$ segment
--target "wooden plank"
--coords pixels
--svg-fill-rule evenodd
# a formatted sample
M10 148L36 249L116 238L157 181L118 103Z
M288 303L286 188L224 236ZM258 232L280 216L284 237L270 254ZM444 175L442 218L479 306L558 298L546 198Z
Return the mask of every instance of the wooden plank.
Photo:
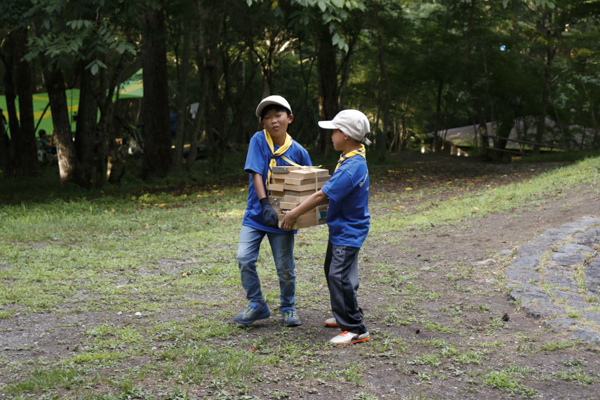
M317 216L314 209L309 212L303 215L297 219L292 229L298 229L318 225L326 223L326 216L327 210L322 210L319 215L320 219L317 220ZM281 221L284 217L283 213L279 213L280 227L281 225Z
M276 166L272 168L272 173L277 173L277 174L281 173L282 174L286 174L290 172L291 171L301 169L301 167L291 166Z
M287 203L297 203L297 204L301 203L309 197L311 196L294 196L284 195L283 201Z
M280 204L280 209L285 210L290 210L294 208L299 205L299 203L289 202L282 201Z
M271 192L270 196L282 197L286 194L285 193L284 191L275 191L271 190Z
M317 188L319 189L323 187L327 181L325 180L326 181L318 182L317 182L316 186L314 181L310 182L312 183L308 183L301 185L292 185L287 183L287 181L283 186L285 191L286 190L290 190L299 192L311 190L314 192Z
M293 209L301 203L290 202L286 202L282 200L280 203L280 209L283 210L289 210ZM320 210L324 210L328 209L328 202L326 202L316 207ZM309 211L309 212L314 211L314 209L310 210Z
M321 225L326 223L326 220L321 220L316 224L312 222L298 223L296 223L293 228L294 229L300 229L318 225Z
M301 196L299 197L306 196L310 196L310 195L315 193L314 186L311 190L299 191L290 190L286 190L284 191L284 195L295 196Z
M276 191L281 192L279 191L284 191L284 184L280 184L273 183L269 184L269 190L272 191Z
M287 176L287 174L273 173L271 175L274 180L280 179L285 180L285 179Z
M273 178L273 183L278 184L283 184L285 183L285 179Z
M301 179L306 179L310 177L314 178L315 176L319 177L329 175L329 171L326 169L322 169L314 168L312 169L302 169L290 171L286 179L288 178Z
M315 178L316 177L298 179L298 178L289 177L285 179L285 183L289 185L295 185L299 186L307 184L312 183L314 184L315 180L318 182L322 182L327 181L330 177L329 175L325 175Z
M301 203L309 197L311 196L292 196L285 194L283 200L284 202L295 203ZM329 204L329 199L327 198L322 204Z

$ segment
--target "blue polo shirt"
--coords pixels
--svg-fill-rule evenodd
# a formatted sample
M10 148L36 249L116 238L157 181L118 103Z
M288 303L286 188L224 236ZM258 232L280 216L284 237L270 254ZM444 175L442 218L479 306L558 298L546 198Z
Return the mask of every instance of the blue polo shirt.
M366 160L361 156L357 155L343 162L326 184L322 187L322 191L330 198L327 220L329 231L329 239L334 245L360 248L367 236L370 224L370 216L368 211L369 177Z
M258 131L253 136L250 141L244 170L249 173L249 191L246 210L243 220L243 225L263 231L281 234L293 234L297 232L296 230L286 231L282 229L266 227L262 214L262 209L252 179L252 173L256 173L261 174L265 183L268 176L268 170L271 157L271 153L263 131ZM283 155L292 161L300 165L307 166L313 166L308 152L299 143L293 140L291 146ZM280 157L276 157L277 166L285 166L289 164ZM274 145L274 151L278 150L280 146Z

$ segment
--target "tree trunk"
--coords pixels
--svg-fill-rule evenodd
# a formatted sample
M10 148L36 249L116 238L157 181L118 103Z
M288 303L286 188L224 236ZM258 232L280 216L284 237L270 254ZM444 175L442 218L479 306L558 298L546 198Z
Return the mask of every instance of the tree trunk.
M58 160L60 180L61 188L67 183L72 182L82 186L86 186L83 180L83 175L78 162L69 118L67 98L65 91L66 87L62 71L54 66L52 70L44 69L44 77L49 96L54 132L54 139L56 144Z
M505 140L508 139L514 125L514 114L510 108L505 108L500 110L501 116L501 120L500 125L496 133L497 138L494 147L500 150L505 150L509 141ZM495 160L500 161L504 159L507 153L500 151L495 151L493 156Z
M472 31L476 2L475 0L471 0L469 7L469 14L466 29L463 27L463 38L465 43L464 68L466 74L467 88L471 98L473 107L473 111L479 123L478 133L481 140L482 156L486 158L488 157L488 147L489 140L487 137L487 122L484 109L480 102L473 76L470 55L472 48Z
M551 69L553 65L554 57L556 53L556 48L548 46L547 49L547 61L543 73L544 83L540 108L540 113L538 117L538 124L535 138L537 143L544 143L545 125L547 109L551 88ZM541 146L539 145L534 145L533 152L535 154L539 154Z
M10 154L9 150L10 146L10 140L7 134L5 127L5 122L3 112L0 108L0 166L1 172L6 175L10 164Z
M185 135L185 130L188 116L187 107L187 93L189 69L190 45L190 38L191 34L190 29L184 26L185 32L184 31L183 46L181 60L181 66L178 77L179 89L179 94L177 106L177 116L178 122L175 143L175 151L173 159L173 171L178 172L182 170L183 156L183 151Z
M5 61L6 69L4 77L4 83L8 117L8 122L11 138L8 150L7 169L8 175L12 176L14 168L14 139L15 135L19 135L20 127L18 121L16 106L16 99L17 97L14 85L14 57L11 36L9 35L6 40L6 44Z
M143 106L143 119L145 147L140 175L144 180L154 176L163 177L169 174L172 164L171 137L169 111L168 79L165 38L166 33L165 26L165 19L163 10L145 10L141 17L143 30L142 45L143 84L144 91Z
M33 112L33 80L31 64L23 58L27 53L28 49L26 44L27 40L27 32L26 28L21 28L10 33L9 38L14 56L15 95L18 96L19 106L19 122L17 122L16 115L10 121L15 123L11 125L11 143L13 146L13 152L14 168L13 173L15 177L28 176L35 176L39 170L39 163L37 157L37 145L35 133L35 128ZM13 131L13 125L19 125L19 128Z
M96 169L96 177L95 181L97 187L102 186L107 180L113 182L118 178L113 175L113 170L121 163L122 159L118 153L118 146L116 142L116 134L114 116L115 104L119 96L113 101L117 85L120 80L124 67L125 56L122 54L115 68L111 70L113 72L109 80L108 76L108 72L105 68L101 71L102 83L97 97L102 100L99 104L101 116L98 125L98 130L100 134L99 148ZM114 179L111 180L111 174Z
M93 185L93 176L95 151L96 131L98 106L93 87L94 79L90 69L84 69L90 60L85 60L80 63L80 91L79 110L77 116L77 121L75 139L75 146L78 160L82 170L81 186L89 188Z
M377 33L377 51L380 70L385 83L386 97L383 106L383 130L379 140L383 142L379 144L380 150L379 161L385 161L385 153L387 149L387 143L389 139L388 134L390 127L389 117L392 98L392 85L388 75L383 56L383 48L381 31L379 27L378 12L376 5L374 10L375 18L375 22Z
M337 99L338 95L337 85L338 81L337 76L336 49L332 42L332 36L327 25L323 25L318 28L318 48L317 65L319 89L319 120L330 120L339 112ZM330 136L328 131L321 129L318 147L319 151L325 152Z
M441 149L441 141L438 134L440 128L441 106L441 101L443 89L443 80L439 78L438 87L437 97L436 104L436 112L434 130L434 134L432 144L432 152L439 152Z

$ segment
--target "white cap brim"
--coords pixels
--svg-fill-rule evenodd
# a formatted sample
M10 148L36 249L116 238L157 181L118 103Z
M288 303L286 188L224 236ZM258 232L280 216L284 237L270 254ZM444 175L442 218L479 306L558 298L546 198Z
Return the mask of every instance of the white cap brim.
M324 129L330 129L332 130L337 129L339 128L335 125L334 125L332 121L319 121L318 123L319 127L323 128Z

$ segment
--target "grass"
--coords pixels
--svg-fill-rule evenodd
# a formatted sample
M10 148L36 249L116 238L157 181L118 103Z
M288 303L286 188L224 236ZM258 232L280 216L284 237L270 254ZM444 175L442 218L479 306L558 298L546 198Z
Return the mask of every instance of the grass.
M391 330L371 328L373 339L350 356L314 337L325 335L321 327L311 326L301 334L281 327L276 307L279 297L278 281L268 243L262 244L258 267L267 301L274 305L274 316L258 328L242 328L230 323L231 317L245 306L235 254L247 194L244 180L228 174L231 184L221 185L199 170L192 180L182 177L86 192L71 187L61 193L51 188L55 181L0 181L0 279L4 284L0 297L0 321L3 337L18 338L30 328L14 323L18 320L51 315L58 321L35 333L37 339L18 344L23 351L0 356L0 393L19 398L125 399L129 398L174 399L210 398L288 398L313 389L335 399L339 390L351 390L355 398L372 398L378 392L368 385L371 362L391 374L408 365L410 377L431 385L446 379L447 370L471 367L480 372L476 385L527 397L536 393L523 383L528 372L514 368L488 369L490 361L499 362L498 351L516 351L512 336L477 342L467 340L475 329L465 320L483 317L482 333L502 334L504 323L494 316L499 314L480 301L475 308L455 305L456 300L479 295L470 280L475 273L466 260L450 265L440 257L428 271L401 261L420 251L403 243L407 234L458 229L460 225L489 214L540 205L549 198L562 197L567 190L599 190L589 182L598 182L600 159L588 159L572 166L560 168L525 181L468 192L456 192L461 183L444 184L444 188L415 189L395 195L382 191L372 197L372 230L359 262L370 273L361 280L360 294L382 298L365 314L368 322L388 324ZM325 314L330 310L322 266L328 230L322 227L301 230L295 243L298 272L298 308ZM566 382L593 384L595 377L579 369L555 377ZM572 341L533 345L531 351L577 350ZM435 197L435 207L393 209L396 203ZM59 339L50 353L43 349L43 335ZM416 326L428 339L414 341ZM373 181L385 180L386 172L373 174ZM440 287L428 283L435 272L438 276ZM391 252L387 260L376 259L387 251ZM435 398L439 396L424 394L422 398ZM452 192L453 197L438 200Z

